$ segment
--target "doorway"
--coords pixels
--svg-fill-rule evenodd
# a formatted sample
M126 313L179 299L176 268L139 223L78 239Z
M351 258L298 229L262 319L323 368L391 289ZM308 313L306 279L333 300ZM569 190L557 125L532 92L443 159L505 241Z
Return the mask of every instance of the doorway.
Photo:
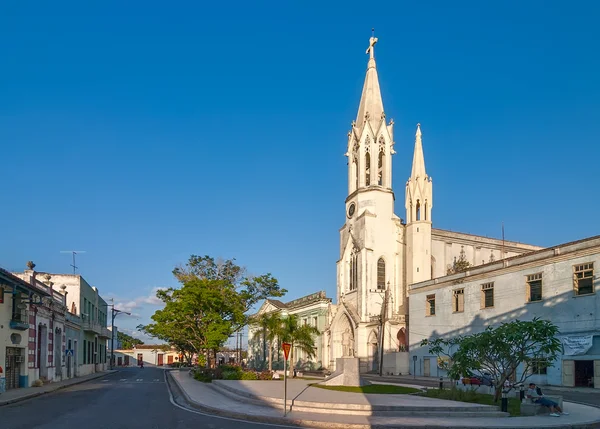
M137 356L138 365L142 365L143 359L143 355L142 353L138 353Z
M575 369L574 373L575 379L575 387L594 387L594 360L576 360L575 363Z
M73 340L69 339L66 354L67 352L67 378L72 378L72 362L73 358L72 357L73 353L72 348L72 341Z
M164 354L158 354L158 366L163 366L164 360Z
M14 389L19 387L19 378L22 360L24 359L19 348L6 347L6 355L5 368L6 376L5 386L6 390Z
M424 364L424 369L423 373L425 377L429 377L430 375L430 358L424 358L423 362Z
M174 357L171 355L170 354L167 358L167 364L171 365L172 364L173 364ZM222 358L220 358L219 361L220 362Z
M124 364L125 366L129 366L129 357L127 354L124 358Z
M40 379L48 379L48 342L47 327L40 324L38 330L38 355L39 373Z

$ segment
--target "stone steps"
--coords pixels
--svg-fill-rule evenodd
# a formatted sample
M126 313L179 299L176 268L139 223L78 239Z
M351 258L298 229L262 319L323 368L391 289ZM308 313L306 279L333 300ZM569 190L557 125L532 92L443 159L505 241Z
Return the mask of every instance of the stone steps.
M294 400L288 397L288 411L331 414L398 417L403 416L460 417L508 417L509 413L500 412L497 407L484 405L474 406L453 406L449 407L439 406L415 406L368 404L336 403L329 403ZM237 401L270 408L283 409L283 398L279 398L257 395L234 387L216 380L211 383L213 388L222 394Z

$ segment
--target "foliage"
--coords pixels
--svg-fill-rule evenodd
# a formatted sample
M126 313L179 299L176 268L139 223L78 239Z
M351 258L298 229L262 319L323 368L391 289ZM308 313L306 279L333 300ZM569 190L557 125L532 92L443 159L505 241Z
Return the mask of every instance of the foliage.
M304 352L309 360L310 359L316 356L314 336L320 334L319 330L315 327L310 325L300 325L299 320L297 315L288 315L283 321L281 336L282 341L290 343L292 345L289 358L292 363L291 367L294 367L294 357L296 348Z
M260 371L262 372L257 372L258 379L261 380L273 380L273 373L270 371Z
M283 335L283 320L279 313L264 313L249 321L251 324L262 329L263 340L266 345L268 352L268 371L273 371L272 361L273 343Z
M449 400L472 403L476 403L484 405L496 405L493 395L482 394L472 390L462 390L453 388L451 389L442 390L436 389L428 389L424 395L428 397ZM520 400L515 397L508 397L508 411L511 416L520 416Z
M555 361L562 348L560 341L556 337L559 329L549 321L535 318L531 321L515 321L504 323L497 327L489 326L482 332L450 339L439 338L431 340L426 339L421 342L421 346L429 346L429 352L439 357L448 356L450 363L447 368L449 377L456 380L463 376L471 376L474 372L487 373L494 384L496 401L500 398L504 384L512 375L517 376L516 370L521 364L522 374L516 383L522 383L531 375L530 368L537 361L544 359L550 362Z
M449 275L465 271L471 267L471 263L466 259L466 254L463 247L460 253L458 259L455 257L452 265L448 266L447 275Z
M135 346L144 344L144 342L120 331L117 331L117 338L119 342L120 342L123 349L131 349Z
M234 260L216 261L208 256L201 257L192 255L186 265L175 268L172 273L183 285L179 288L171 288L157 291L157 297L166 304L163 309L156 311L152 317L153 323L145 326L139 325L139 329L154 337L165 341L174 346L190 362L193 355L203 358L206 351L220 349L232 334L242 328L247 322L246 312L257 302L268 297L278 297L288 292L280 287L276 279L269 274L258 276L247 276L245 269L235 264Z
M313 384L310 386L329 390L368 394L409 394L419 392L421 391L419 389L396 385L380 385L376 384L361 386L330 386L319 384Z
M241 375L241 380L257 380L259 379L257 373L254 371L244 371Z

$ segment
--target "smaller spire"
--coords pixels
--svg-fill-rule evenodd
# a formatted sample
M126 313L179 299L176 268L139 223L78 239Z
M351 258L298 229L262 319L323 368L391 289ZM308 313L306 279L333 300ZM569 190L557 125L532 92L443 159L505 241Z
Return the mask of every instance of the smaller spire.
M411 179L415 179L419 177L423 178L427 177L425 168L425 164L422 143L422 135L420 127L420 124L417 124L417 128L416 132L415 143L412 168Z

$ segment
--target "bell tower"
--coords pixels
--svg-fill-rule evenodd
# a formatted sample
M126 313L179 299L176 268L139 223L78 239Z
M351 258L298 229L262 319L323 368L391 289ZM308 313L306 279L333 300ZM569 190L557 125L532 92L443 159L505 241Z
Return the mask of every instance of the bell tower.
M381 311L382 294L388 285L394 287L398 283L395 277L398 272L397 265L396 235L399 218L394 215L394 194L392 188L392 156L395 152L393 148L393 121L386 122L375 59L375 46L379 39L373 36L366 51L368 58L367 68L356 120L352 122L348 137L346 156L348 160L348 195L345 201L345 223L340 232L340 258L338 262L338 299L345 303L360 321L364 322Z

